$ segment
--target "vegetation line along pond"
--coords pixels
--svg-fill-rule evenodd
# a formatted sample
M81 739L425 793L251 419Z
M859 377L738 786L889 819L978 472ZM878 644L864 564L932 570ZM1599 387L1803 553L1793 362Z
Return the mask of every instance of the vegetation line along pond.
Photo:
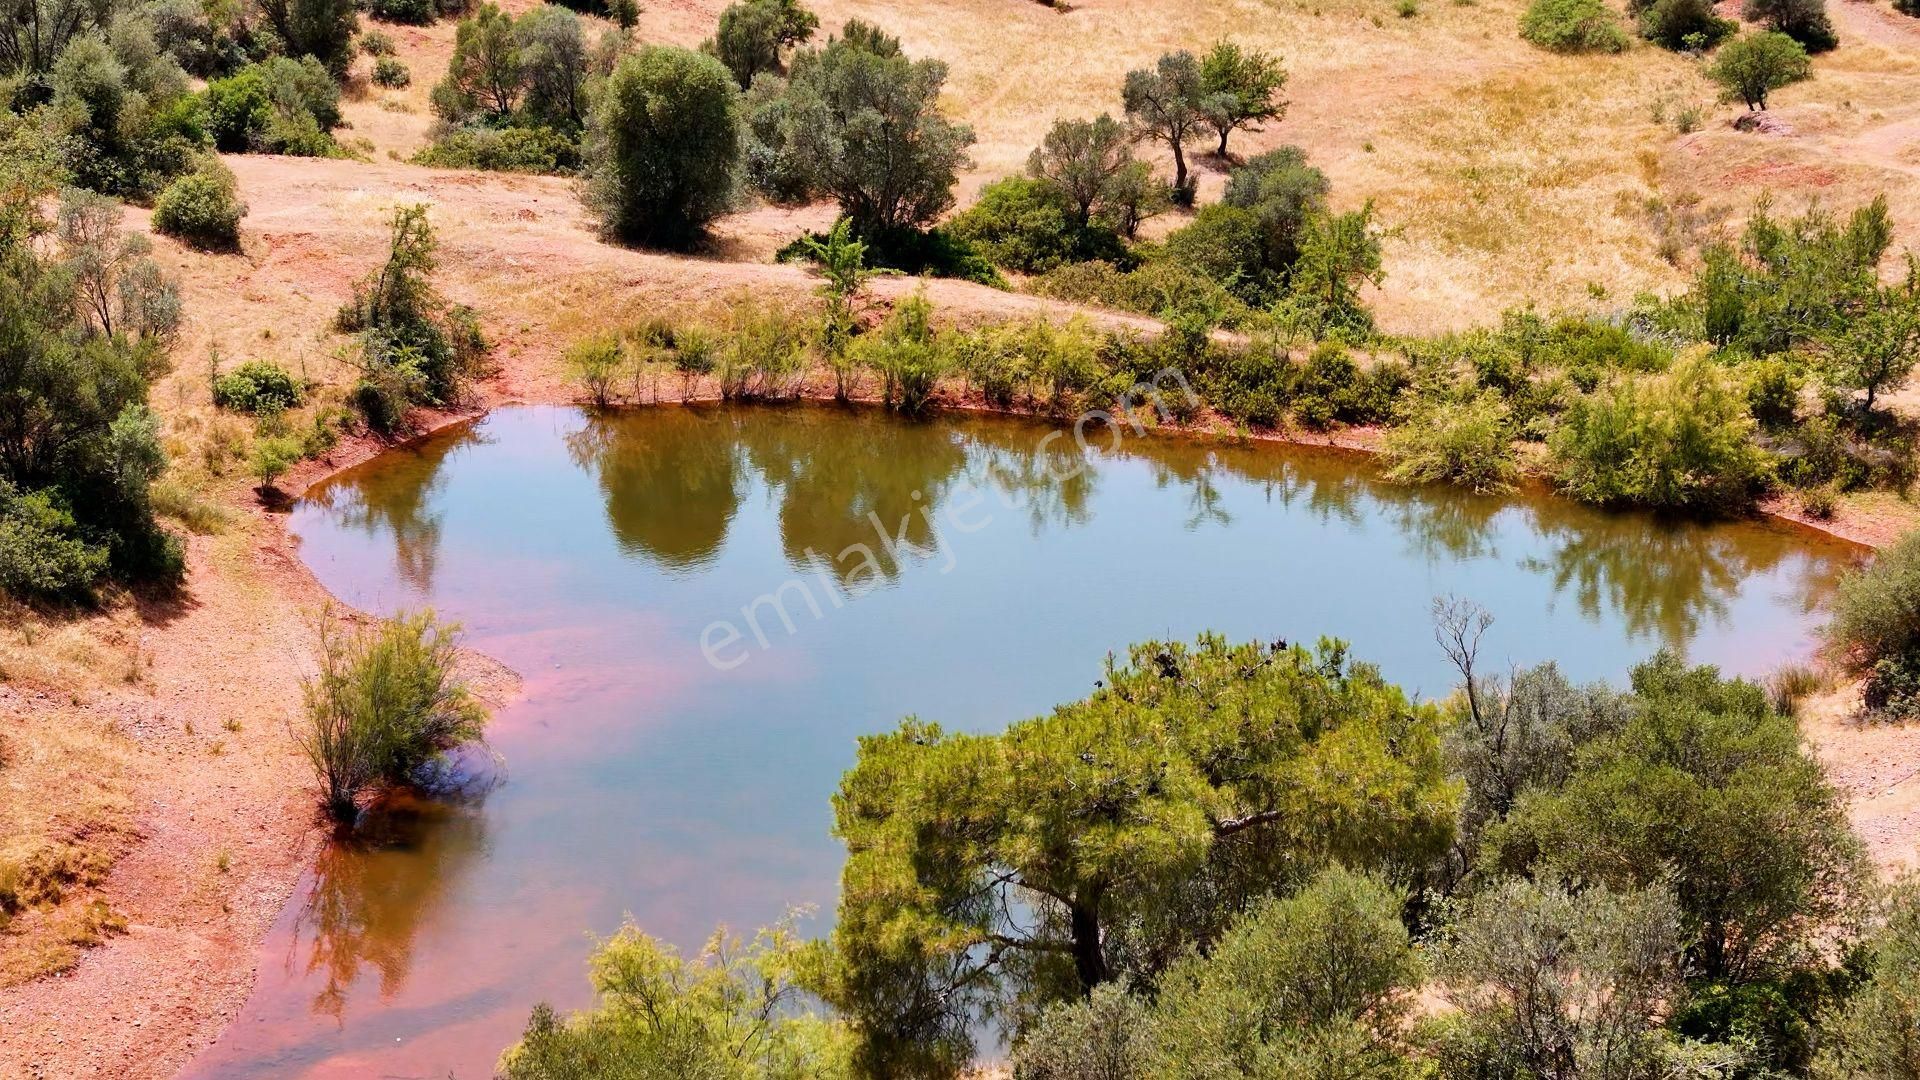
M909 713L958 731L989 731L1086 694L1101 677L1100 658L1135 641L1219 630L1234 640L1338 636L1411 692L1438 699L1455 679L1433 642L1428 603L1441 592L1473 597L1501 616L1485 647L1490 664L1558 659L1573 679L1613 678L1661 646L1755 675L1808 652L1819 599L1853 558L1850 546L1758 522L1688 523L1597 511L1549 496L1490 496L1385 483L1364 458L1280 445L1141 438L1087 456L1043 422L970 414L917 423L872 410L712 406L608 412L510 405L314 486L291 514L302 557L336 597L371 613L428 605L465 625L468 643L525 674L524 696L494 718L489 737L512 779L478 799L398 802L321 859L264 945L256 995L192 1076L298 1075L349 1059L392 1071L483 1073L519 1032L534 1001L583 1004L584 930L608 934L629 914L650 934L694 950L719 921L741 929L773 923L793 903L832 909L840 860L827 803L861 736L885 731ZM743 633L723 672L705 660L703 632L725 620Z

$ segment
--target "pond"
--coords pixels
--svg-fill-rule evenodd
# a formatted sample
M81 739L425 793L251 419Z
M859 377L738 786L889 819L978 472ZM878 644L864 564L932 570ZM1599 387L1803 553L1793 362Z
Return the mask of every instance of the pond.
M1040 423L974 416L921 424L829 408L667 408L604 416L556 407L512 407L355 470L314 491L292 512L304 559L342 601L378 613L426 605L464 624L467 642L525 675L524 695L494 718L490 739L505 779L464 799L395 805L309 872L264 946L255 994L225 1036L187 1071L191 1077L483 1077L539 999L576 1007L587 999L584 958L624 918L691 951L721 922L747 931L804 904L821 913L802 928L822 932L834 904L841 849L830 834L830 797L859 737L914 714L957 728L994 729L1090 692L1106 654L1139 640L1217 630L1237 639L1341 637L1415 693L1444 696L1451 674L1433 640L1429 607L1438 594L1472 598L1498 616L1482 655L1494 667L1556 659L1575 679L1621 679L1632 664L1664 645L1740 673L1761 674L1810 650L1820 600L1855 550L1798 530L1756 522L1705 525L1594 511L1539 494L1497 498L1385 484L1366 459L1331 451L1094 433L1091 453Z

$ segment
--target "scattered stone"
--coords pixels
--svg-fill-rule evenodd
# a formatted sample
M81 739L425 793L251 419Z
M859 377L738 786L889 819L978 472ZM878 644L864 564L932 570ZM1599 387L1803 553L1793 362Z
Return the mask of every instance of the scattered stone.
M1766 110L1741 112L1733 121L1733 125L1738 131L1785 136L1794 135L1794 128L1775 114Z

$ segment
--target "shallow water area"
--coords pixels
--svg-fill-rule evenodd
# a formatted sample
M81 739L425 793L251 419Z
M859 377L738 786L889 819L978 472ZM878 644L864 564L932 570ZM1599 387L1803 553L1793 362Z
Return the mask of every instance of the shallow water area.
M691 951L721 922L748 931L801 904L820 911L803 929L825 929L841 859L828 801L861 736L913 714L956 728L994 729L1089 692L1108 653L1144 639L1219 631L1233 638L1342 638L1412 692L1440 697L1453 681L1431 630L1436 595L1471 597L1498 616L1481 657L1492 668L1556 659L1573 678L1621 680L1631 665L1662 646L1743 674L1761 674L1808 653L1821 599L1856 550L1801 530L1752 521L1707 525L1599 512L1539 494L1490 497L1388 484L1358 455L1270 445L1095 434L1091 453L1043 423L973 416L910 424L873 411L805 408L664 408L605 415L558 407L512 407L355 469L312 492L292 513L304 560L342 601L375 613L426 605L465 625L466 641L523 674L524 696L495 717L488 737L505 777L445 800L400 800L310 870L263 948L258 987L239 1019L185 1074L198 1077L486 1077L536 1001L583 1005L592 935L611 934L624 918Z

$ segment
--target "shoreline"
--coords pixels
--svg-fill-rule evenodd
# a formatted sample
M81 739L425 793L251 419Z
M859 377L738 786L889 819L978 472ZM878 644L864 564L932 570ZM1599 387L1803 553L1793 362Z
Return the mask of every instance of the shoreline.
M327 831L311 805L304 767L282 722L226 760L220 772L243 774L244 797L215 809L250 819L268 850L252 873L232 881L219 905L232 918L209 950L151 948L168 930L135 920L131 933L87 950L71 970L0 991L0 1013L9 1016L11 1033L0 1032L0 1080L41 1076L168 1077L185 1069L237 1019L256 986L262 944L317 856ZM478 422L499 407L518 405L595 408L571 395L563 383L543 380L536 393L499 392L497 374L480 384L477 402L461 409L417 412L414 430L394 441L365 434L347 439L323 459L303 462L278 484L283 499L269 508L244 488L237 496L245 521L228 532L251 548L266 598L280 616L272 631L301 628L300 612L329 607L340 617L360 621L371 617L332 595L299 555L299 541L288 529L286 507L312 489L393 451L408 449L460 425ZM1194 423L1154 425L1147 435L1245 445L1268 444L1377 457L1382 435L1377 428L1345 428L1323 434L1284 430L1241 432L1207 413ZM181 828L217 834L230 820L201 821L189 810L186 822L149 823L156 815L143 806L141 840L115 865L104 891L111 900L139 909L159 863L187 859L187 853L166 844ZM1893 538L1842 518L1813 522L1778 499L1756 508L1754 518L1872 549ZM494 658L463 646L463 666L483 697L497 709L517 694L519 675ZM196 773L171 769L140 795L163 810L192 800ZM189 588L224 583L217 557L206 550L227 537L194 537ZM936 410L1039 421L1058 420L1042 412L998 408L941 393ZM830 383L821 386L816 372L786 404L817 408L836 404ZM703 385L690 399L621 403L609 409L726 405ZM190 635L169 648L207 649L219 642ZM880 408L878 398L865 388L850 403L857 408ZM296 683L265 703L266 709L283 708ZM310 659L310 639L290 658L299 669ZM231 689L206 684L201 697ZM126 1020L114 1025L89 1024L105 1017ZM289 767L302 782L286 783Z

